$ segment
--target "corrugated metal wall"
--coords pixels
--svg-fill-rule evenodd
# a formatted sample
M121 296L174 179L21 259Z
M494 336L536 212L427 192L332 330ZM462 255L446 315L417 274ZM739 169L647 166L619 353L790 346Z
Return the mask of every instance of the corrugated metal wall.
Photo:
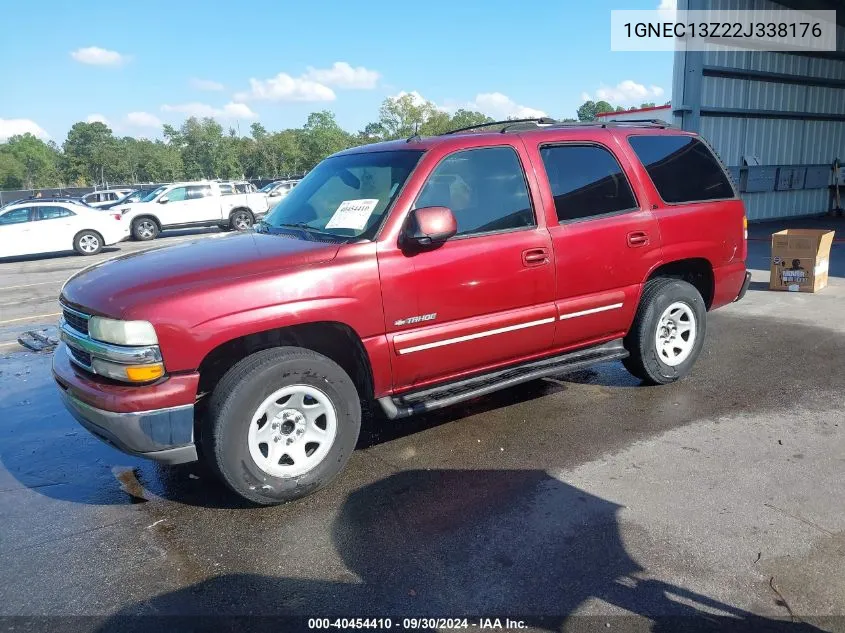
M698 132L708 139L726 164L731 167L740 166L744 155L756 156L762 165L806 165L831 163L835 157L845 161L845 121L828 121L720 116L709 116L702 111ZM700 79L700 107L733 108L845 115L845 89L703 75ZM806 77L845 80L845 61L774 52L736 51L714 48L699 54L696 62L702 66L760 71ZM744 193L749 219L756 220L823 213L829 208L829 189ZM783 10L782 6L769 0L687 0L680 0L679 8L702 9ZM674 58L672 106L679 106L692 70L687 61L687 53L677 52ZM845 29L837 27L838 50L845 50Z

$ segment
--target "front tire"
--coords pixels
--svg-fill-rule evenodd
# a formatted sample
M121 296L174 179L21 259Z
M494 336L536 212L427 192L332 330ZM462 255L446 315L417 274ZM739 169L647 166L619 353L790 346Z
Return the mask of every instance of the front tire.
M100 253L104 245L103 238L95 231L86 230L81 232L75 237L73 246L75 251L82 256L91 256Z
M361 425L360 400L353 381L334 361L313 351L295 347L281 347L256 353L239 362L226 373L214 390L200 435L202 451L212 468L226 485L238 495L256 504L271 505L290 501L312 493L328 484L344 467L356 445Z
M242 209L233 212L230 218L230 229L238 231L246 231L251 229L254 223L254 215L248 210Z
M132 232L133 238L137 241L148 241L153 240L160 234L160 229L156 221L148 217L140 217L132 221Z
M695 287L684 281L667 278L655 278L646 283L632 327L623 342L630 355L622 363L631 374L649 384L667 384L678 380L688 374L701 351L706 330L706 308L703 298Z

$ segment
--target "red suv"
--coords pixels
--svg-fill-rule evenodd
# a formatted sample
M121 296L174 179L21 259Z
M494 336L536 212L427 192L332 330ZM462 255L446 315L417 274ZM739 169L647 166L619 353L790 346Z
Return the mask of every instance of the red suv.
M53 372L68 410L91 432L124 451L172 464L204 458L232 490L255 503L272 504L303 496L323 486L341 470L355 447L361 423L361 403L376 401L391 420L439 408L535 378L617 359L646 384L670 383L689 372L703 346L707 312L743 297L748 284L744 207L722 165L700 137L653 122L570 125L542 121L506 124L494 132L474 130L352 148L323 160L252 232L122 256L76 274L62 289L62 343L55 353Z

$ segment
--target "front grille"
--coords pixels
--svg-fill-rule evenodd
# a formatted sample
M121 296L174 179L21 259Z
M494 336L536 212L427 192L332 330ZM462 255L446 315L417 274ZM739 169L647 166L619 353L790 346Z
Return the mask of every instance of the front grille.
M68 349L73 358L79 363L87 367L91 367L92 359L90 354L82 350L76 348L68 344Z
M81 316L75 312L63 307L63 316L68 325L77 331L83 334L88 334L88 319Z

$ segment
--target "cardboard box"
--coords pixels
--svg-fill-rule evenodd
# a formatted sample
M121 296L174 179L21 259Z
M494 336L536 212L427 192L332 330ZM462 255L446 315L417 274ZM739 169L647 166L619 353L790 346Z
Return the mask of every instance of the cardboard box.
M830 251L835 231L806 229L787 229L772 234L772 254L770 274L770 289L776 290L813 293L827 286Z

